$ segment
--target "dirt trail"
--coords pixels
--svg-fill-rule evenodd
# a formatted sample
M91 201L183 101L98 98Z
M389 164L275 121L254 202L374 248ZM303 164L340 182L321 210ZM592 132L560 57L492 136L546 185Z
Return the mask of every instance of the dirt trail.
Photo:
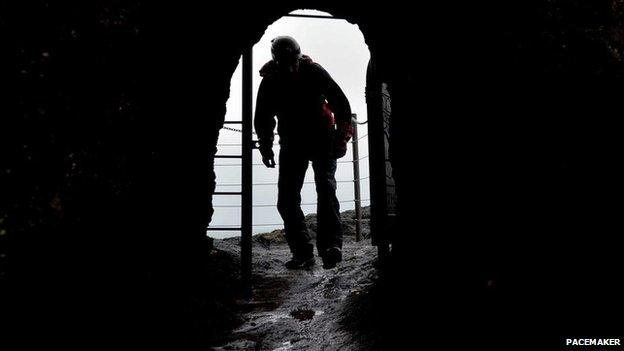
M244 323L232 333L221 345L212 350L361 350L369 348L363 345L365 341L353 334L344 325L345 317L350 313L347 301L366 291L376 278L374 263L376 259L376 248L370 245L370 239L357 242L350 238L346 238L343 250L343 262L333 270L324 270L318 257L316 266L308 270L290 271L284 268L283 263L291 257L287 245L283 243L264 243L256 238L254 245L253 265L254 269L254 298L242 303ZM239 252L238 239L215 240L215 248L235 253Z

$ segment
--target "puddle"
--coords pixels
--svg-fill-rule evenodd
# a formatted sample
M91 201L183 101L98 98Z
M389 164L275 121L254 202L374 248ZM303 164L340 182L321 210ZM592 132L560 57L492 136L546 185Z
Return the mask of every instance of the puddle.
M290 312L290 316L300 321L304 321L313 319L316 313L314 310L308 309L303 309L299 308Z

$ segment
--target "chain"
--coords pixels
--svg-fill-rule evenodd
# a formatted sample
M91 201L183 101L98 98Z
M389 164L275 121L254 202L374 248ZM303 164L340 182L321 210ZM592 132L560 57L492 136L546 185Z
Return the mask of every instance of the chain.
M224 129L237 132L242 133L242 130L240 129L224 126L221 128ZM252 131L252 134L255 135L256 135L256 133Z

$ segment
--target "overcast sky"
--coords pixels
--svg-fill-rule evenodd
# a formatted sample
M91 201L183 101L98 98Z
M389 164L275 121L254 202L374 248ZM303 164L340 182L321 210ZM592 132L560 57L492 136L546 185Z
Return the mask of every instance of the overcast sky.
M253 47L253 88L254 104L261 78L258 72L262 65L271 59L270 48L270 40L281 35L290 35L298 41L304 54L308 55L326 69L343 90L359 120L367 120L365 98L365 74L370 55L362 34L357 26L339 19L318 19L283 17L267 28L262 39ZM283 227L281 219L276 209L277 187L278 168L268 169L261 165L261 158L258 151L254 150L253 172L254 186L253 199L254 205L261 205L253 210L254 233L264 232ZM352 151L350 145L347 155L339 161L336 177L338 181L338 197L341 202L341 211L354 209L353 172ZM214 196L215 212L211 226L240 226L240 196ZM217 191L240 191L240 186L230 184L239 184L241 180L240 171L240 160L217 159L215 168L217 175ZM226 120L240 120L242 111L242 88L240 61L231 81L230 98L227 103ZM222 129L219 140L218 154L240 154L240 147L241 139L240 133ZM313 181L313 172L310 166L302 192L302 203L316 203L316 196ZM368 144L366 138L360 140L360 158L368 156ZM209 232L210 236L221 238L227 236L239 236L240 232ZM368 157L360 161L361 177L368 177ZM363 179L361 187L362 199L369 199L368 179ZM302 205L305 214L316 212L316 205ZM308 10L300 10L293 13L329 15L323 12ZM367 124L357 128L360 138L368 133ZM279 146L274 146L277 161L279 153ZM362 205L366 205L370 202L366 201Z

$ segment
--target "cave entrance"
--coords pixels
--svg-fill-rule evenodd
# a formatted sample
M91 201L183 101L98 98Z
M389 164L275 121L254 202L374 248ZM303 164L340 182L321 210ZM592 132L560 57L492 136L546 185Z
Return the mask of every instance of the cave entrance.
M298 10L285 15L266 28L264 36L253 47L244 51L239 65L233 74L224 127L220 133L215 170L217 174L217 187L214 200L215 214L210 234L217 238L236 236L240 230L243 278L246 282L251 277L251 246L253 234L279 229L283 226L276 208L277 180L278 169L266 169L262 163L259 153L254 151L253 116L256 97L260 81L258 73L260 67L270 59L270 40L279 35L289 35L297 39L302 48L302 53L311 56L314 61L319 63L329 72L346 94L356 115L357 144L350 144L346 156L338 161L338 170L336 174L338 185L337 195L341 204L341 211L354 209L371 204L369 183L368 142L368 112L365 95L367 74L370 57L370 53L359 28L345 20L320 11L308 10ZM302 192L302 207L306 215L315 211L316 199L312 177L314 172L308 171ZM276 161L279 156L279 143L276 135ZM359 226L361 215L355 214L355 224Z

